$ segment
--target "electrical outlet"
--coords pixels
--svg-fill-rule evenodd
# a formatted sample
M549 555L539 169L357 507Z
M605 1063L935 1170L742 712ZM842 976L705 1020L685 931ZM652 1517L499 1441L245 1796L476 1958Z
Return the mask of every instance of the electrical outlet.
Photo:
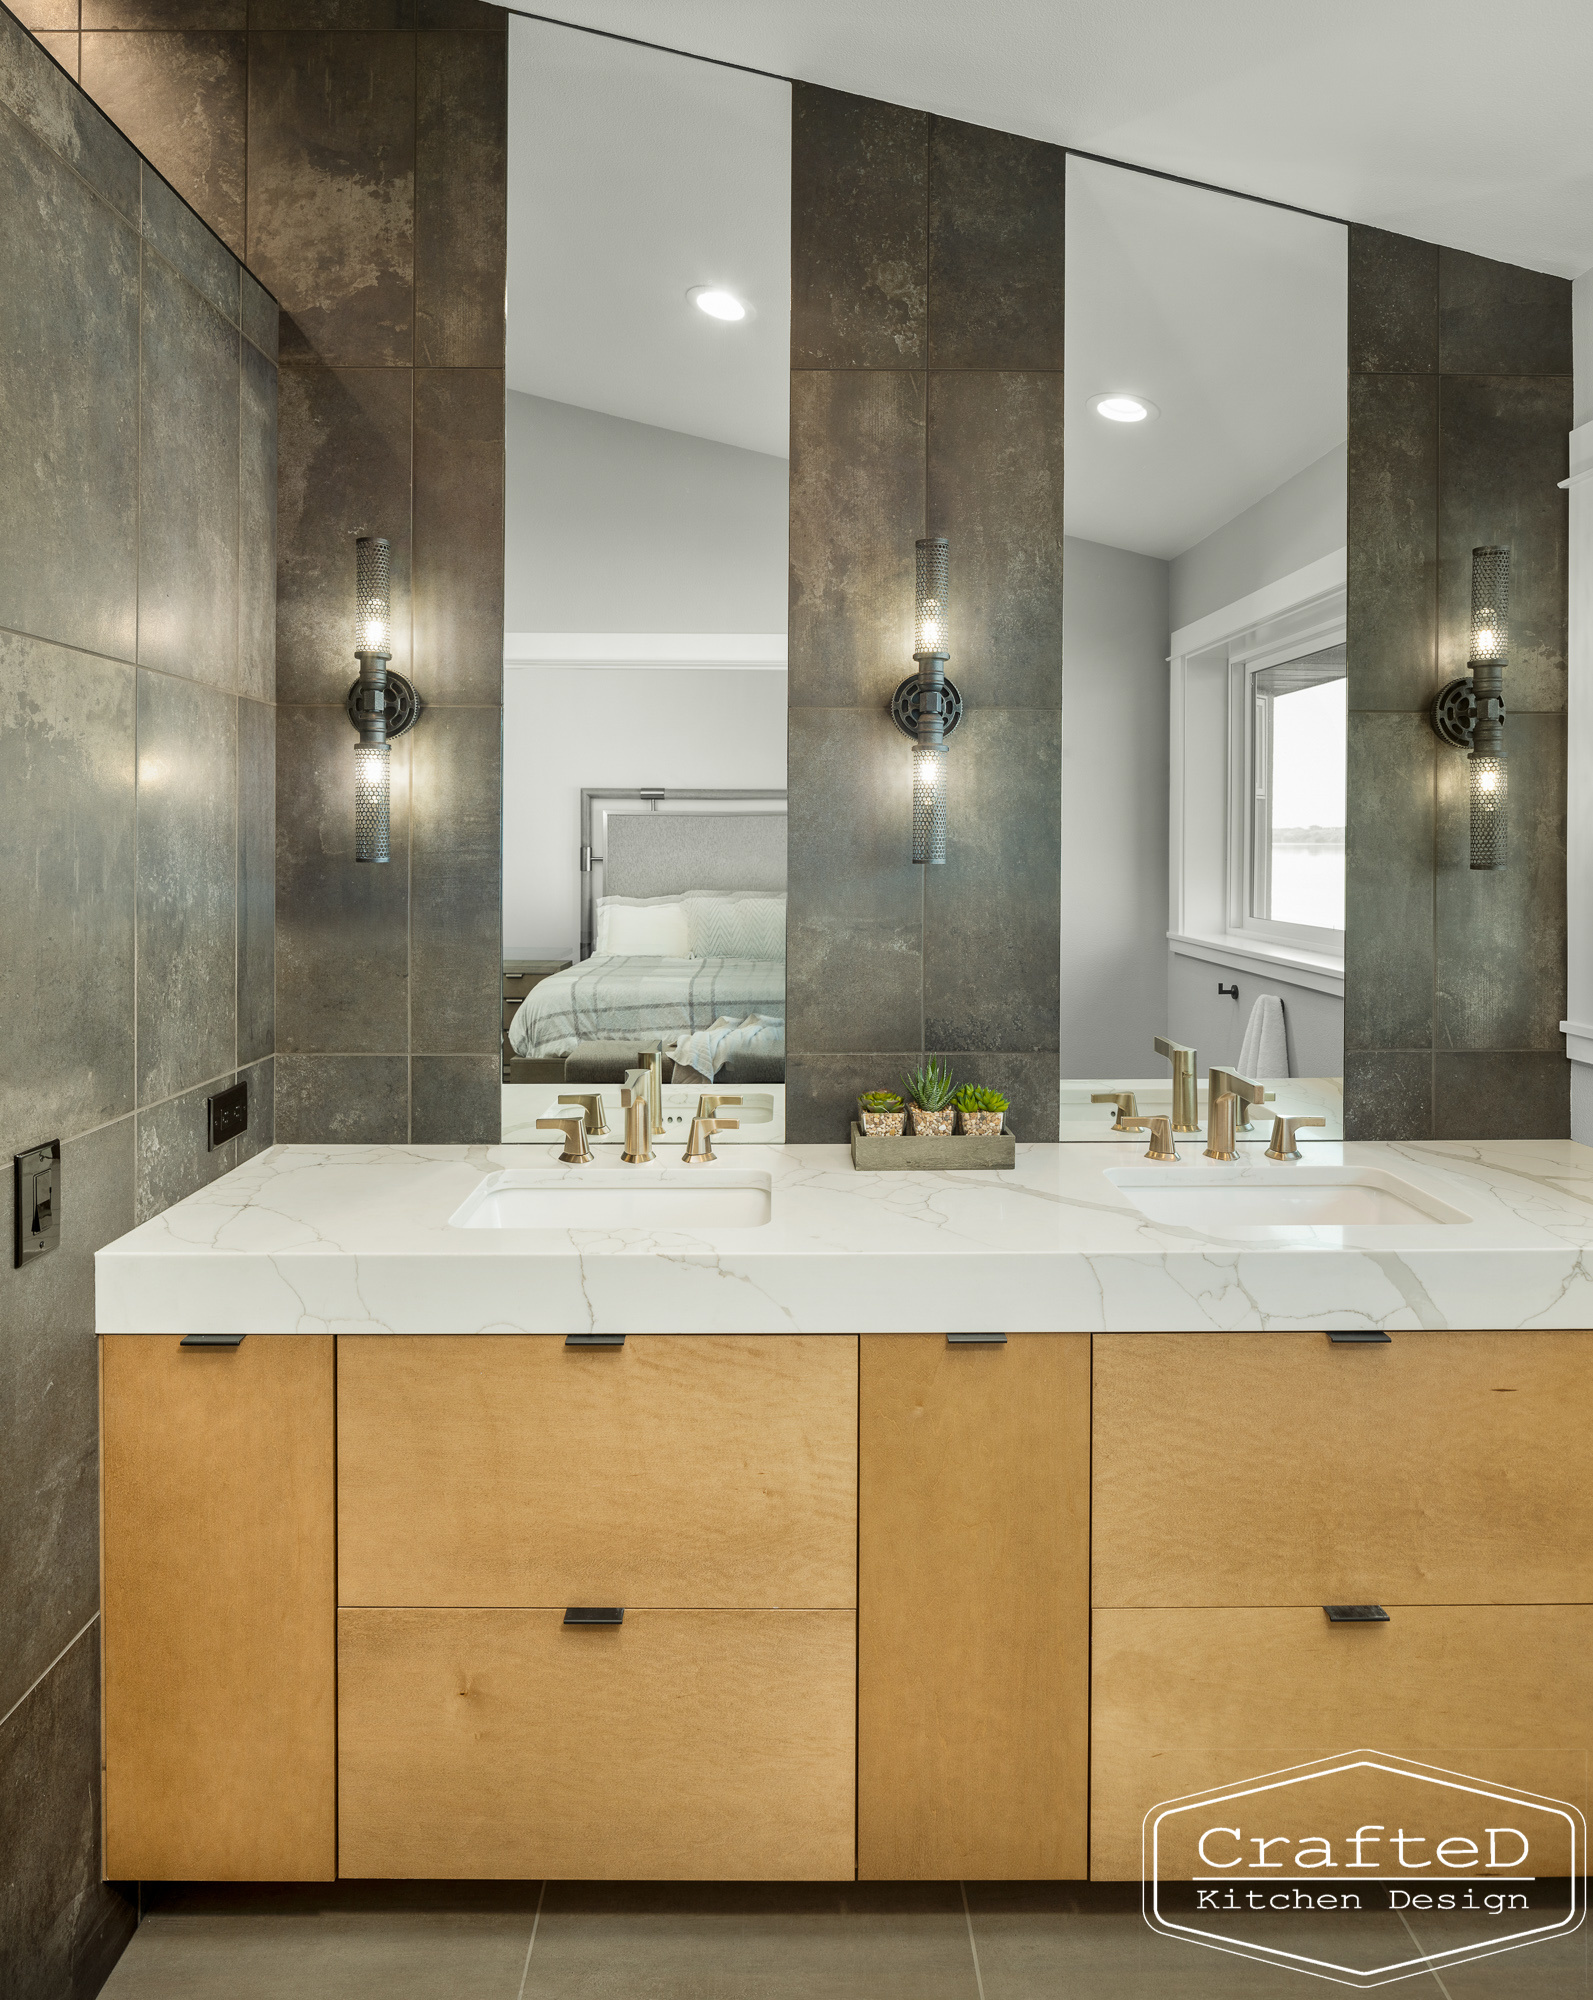
M218 1092L206 1099L208 1119L208 1149L213 1150L246 1131L248 1124L247 1084L241 1081L226 1089Z
M15 1264L17 1268L59 1247L61 1224L60 1141L55 1140L14 1156L15 1220Z

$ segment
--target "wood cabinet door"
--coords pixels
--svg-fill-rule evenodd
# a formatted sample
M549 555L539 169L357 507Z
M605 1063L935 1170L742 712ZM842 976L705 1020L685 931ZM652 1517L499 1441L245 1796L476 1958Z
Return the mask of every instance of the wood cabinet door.
M561 1610L345 1609L339 1613L339 1807L341 1872L385 1878L848 1879L854 1872L855 1614L849 1610L628 1611L621 1627L565 1627Z
M857 1349L855 1336L631 1336L619 1349L574 1349L552 1336L350 1337L338 1343L339 1595L343 1604L676 1607L757 1606L855 1607Z
M101 1338L104 1801L105 1871L113 1879L325 1880L335 1876L334 1345L330 1336L250 1336L234 1349L183 1347L175 1336L114 1335Z
M1323 1332L1097 1336L1094 1349L1093 1600L1096 1606L1321 1605L1328 1602L1545 1603L1593 1601L1593 1495L1588 1441L1593 1432L1593 1333L1397 1331L1388 1345L1334 1345Z
M1385 1601L1389 1623L1332 1624L1320 1608L1096 1610L1093 1623L1091 1877L1132 1880L1142 1873L1142 1821L1150 1807L1212 1787L1230 1785L1365 1747L1587 1808L1588 1749L1593 1746L1593 1605L1411 1606ZM1368 1806L1366 1820L1392 1832L1400 1821ZM1312 1826L1278 1825L1272 1831L1310 1833Z
M858 1872L862 1879L1078 1878L1085 1872L1088 1710L1089 1335L1016 1334L1003 1346L951 1346L942 1335L863 1335L860 1370Z

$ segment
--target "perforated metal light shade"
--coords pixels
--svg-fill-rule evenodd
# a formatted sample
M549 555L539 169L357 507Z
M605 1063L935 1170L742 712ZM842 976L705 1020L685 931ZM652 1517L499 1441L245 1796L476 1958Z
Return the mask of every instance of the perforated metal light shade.
M359 537L356 542L357 576L356 653L372 653L391 658L390 571L390 544L384 537Z
M913 861L918 864L944 865L946 857L947 806L946 801L946 752L944 744L930 746L915 746L913 753Z
M943 660L948 657L949 608L948 599L949 573L948 543L944 537L920 539L916 545L914 658L938 657Z
M387 863L390 859L390 743L384 741L377 743L358 743L355 748L356 861L366 863Z
M1510 552L1507 547L1487 546L1474 549L1472 559L1470 663L1504 661L1508 651L1508 611Z

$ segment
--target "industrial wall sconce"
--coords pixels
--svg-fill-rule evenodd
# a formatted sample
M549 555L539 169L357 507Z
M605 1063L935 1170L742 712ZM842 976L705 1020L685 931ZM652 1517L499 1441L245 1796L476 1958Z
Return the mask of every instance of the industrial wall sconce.
M920 539L916 544L915 658L919 671L901 682L891 699L890 712L898 728L913 739L913 863L943 865L946 858L946 741L962 718L962 699L955 685L944 676L948 647L948 543L944 537Z
M390 741L413 726L422 706L410 681L391 671L390 546L385 538L361 537L356 540L357 592L355 652L361 672L347 693L347 711L359 735L355 751L356 862L389 862L390 776Z
M1473 549L1471 625L1468 677L1449 682L1436 696L1432 710L1433 729L1445 743L1469 750L1470 806L1470 867L1474 870L1500 870L1506 866L1508 823L1508 784L1503 677L1508 647L1508 601L1510 554L1508 547L1489 546Z

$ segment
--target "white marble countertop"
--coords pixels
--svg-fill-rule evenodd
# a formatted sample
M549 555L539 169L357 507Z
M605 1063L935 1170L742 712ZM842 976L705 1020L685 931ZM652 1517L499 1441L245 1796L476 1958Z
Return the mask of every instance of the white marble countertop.
M567 1332L1191 1330L1593 1327L1593 1150L1568 1141L1315 1145L1302 1168L1263 1162L1261 1141L1244 1147L1242 1170L1212 1168L1190 1147L1181 1165L1159 1170L1180 1187L1235 1171L1268 1185L1326 1164L1381 1168L1469 1217L1469 1222L1219 1233L1149 1222L1104 1172L1127 1165L1120 1145L1019 1146L1015 1170L1001 1173L857 1173L844 1147L739 1147L726 1170L769 1175L773 1213L766 1226L682 1231L453 1228L449 1219L493 1171L548 1164L546 1147L274 1147L97 1253L97 1322L100 1332L563 1333Z

